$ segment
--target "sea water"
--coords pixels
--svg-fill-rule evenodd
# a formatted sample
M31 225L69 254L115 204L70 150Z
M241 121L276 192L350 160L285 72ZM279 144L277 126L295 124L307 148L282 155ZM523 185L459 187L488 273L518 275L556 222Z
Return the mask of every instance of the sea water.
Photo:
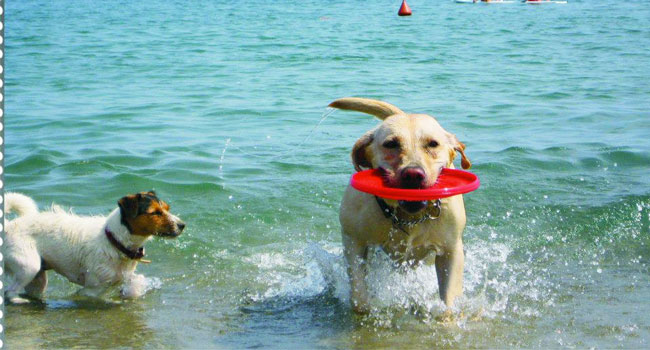
M570 1L566 4L457 4L451 0L409 0L414 16L397 17L399 1L358 2L354 1L37 1L6 1L6 168L5 189L29 194L44 208L54 202L82 214L107 214L124 194L154 189L188 225L178 240L155 240L146 247L151 263L137 267L148 278L149 292L141 299L127 302L86 300L73 297L77 287L52 272L44 303L6 307L6 343L14 348L123 347L306 348L650 348L650 175L650 33L648 5L640 1ZM353 171L348 154L356 139L379 122L368 115L337 111L323 119L328 103L345 95L383 99L407 111L432 114L465 145L483 186L465 197L468 224L464 234L466 258L463 293L451 322L439 321L446 307L438 300L435 269L425 265L412 269L396 268L380 250L371 254L369 281L373 310L367 317L351 313L338 218L339 201Z

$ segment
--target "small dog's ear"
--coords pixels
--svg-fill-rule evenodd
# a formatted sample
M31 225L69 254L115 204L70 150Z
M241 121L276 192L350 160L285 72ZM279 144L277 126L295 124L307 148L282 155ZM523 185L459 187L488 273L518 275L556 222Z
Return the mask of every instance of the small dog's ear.
M155 197L157 197L157 195L154 190L151 190L146 193L149 195Z
M458 140L454 134L448 133L448 137L451 145L452 145L453 151L458 151L461 155L461 165L463 169L470 169L472 165L471 162L467 157L464 151L466 147L463 143ZM452 153L450 161L453 161L455 157L455 152L450 152Z
M368 147L374 139L374 130L372 130L367 132L360 138L354 143L353 149L351 154L352 162L356 171L362 171L362 167L367 168L372 168L370 149L369 151Z
M120 209L120 212L122 219L131 219L135 218L138 214L138 206L139 200L143 196L139 193L135 195L129 195L122 198L118 201L118 205Z

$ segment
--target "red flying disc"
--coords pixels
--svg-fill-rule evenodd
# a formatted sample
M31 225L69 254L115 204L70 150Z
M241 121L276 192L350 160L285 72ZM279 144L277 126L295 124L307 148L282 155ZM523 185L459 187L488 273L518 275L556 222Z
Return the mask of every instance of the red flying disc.
M357 190L375 195L383 198L399 200L420 201L443 198L466 193L476 190L480 186L480 182L478 178L475 174L461 170L448 168L444 168L438 178L434 186L423 189L408 189L388 187L385 185L379 169L372 169L359 172L353 174L350 181L350 185Z

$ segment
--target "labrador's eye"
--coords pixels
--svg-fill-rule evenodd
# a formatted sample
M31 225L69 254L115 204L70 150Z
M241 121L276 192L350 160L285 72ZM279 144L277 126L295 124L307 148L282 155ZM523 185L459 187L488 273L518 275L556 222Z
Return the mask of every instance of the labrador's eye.
M433 140L432 140L426 145L429 147L434 148L438 146L440 144L437 141Z
M162 211L156 210L158 211L155 211L149 214L156 216L160 216L162 215Z
M390 149L398 148L400 145L398 141L393 139L394 140L389 140L384 142L383 145L383 147Z

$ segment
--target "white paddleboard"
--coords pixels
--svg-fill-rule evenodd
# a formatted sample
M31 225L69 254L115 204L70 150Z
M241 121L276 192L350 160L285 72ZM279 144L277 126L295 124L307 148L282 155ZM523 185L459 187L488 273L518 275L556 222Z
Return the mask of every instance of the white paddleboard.
M513 3L518 2L520 1L510 0L492 0L488 1L476 0L478 1L472 0L455 0L456 3L466 3L464 4L481 3L487 4L494 3ZM523 3L530 4L540 4L547 3L562 4L566 4L567 2L568 1L558 0L543 0L541 1L523 1Z
M497 3L514 3L518 1L510 0L495 0L485 1L477 0L479 1L469 0L456 0L456 3L482 3L486 4Z
M526 4L541 4L548 3L561 4L565 4L568 2L566 1L548 0L543 0L539 1L525 1Z

